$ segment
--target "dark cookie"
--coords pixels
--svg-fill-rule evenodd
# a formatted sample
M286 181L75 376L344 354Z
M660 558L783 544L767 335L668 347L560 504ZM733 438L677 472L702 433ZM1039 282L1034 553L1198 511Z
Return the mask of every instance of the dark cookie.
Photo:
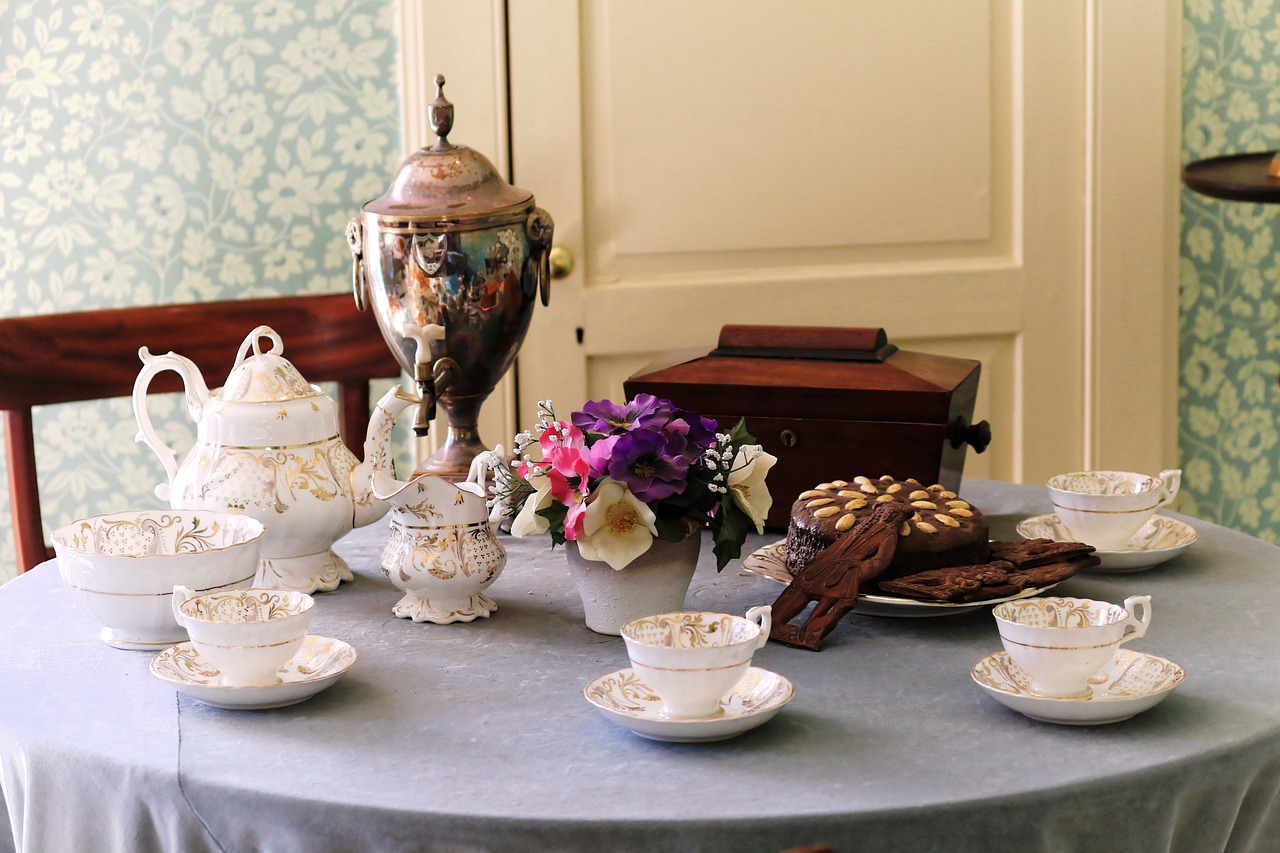
M1095 551L1093 546L1077 542L1061 542L1051 539L1044 538L1019 541L994 541L990 543L991 559L1009 562L1019 569L1024 569L1069 560L1090 554Z

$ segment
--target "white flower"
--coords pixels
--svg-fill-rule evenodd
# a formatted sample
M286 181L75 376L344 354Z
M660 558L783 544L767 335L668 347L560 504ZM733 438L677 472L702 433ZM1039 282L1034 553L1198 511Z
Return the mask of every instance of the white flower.
M551 482L544 472L535 468L527 478L529 482L535 489L535 493L529 496L514 520L511 529L512 535L519 538L546 533L549 529L549 521L536 513L551 504L553 499L551 493Z
M606 477L597 488L594 497L584 516L582 532L576 541L583 559L607 562L614 570L620 570L648 550L657 534L655 523L656 517L648 507L632 494L625 484Z
M758 533L762 533L765 520L772 505L772 499L765 481L768 470L777 462L777 458L763 451L759 445L745 445L739 449L728 479L729 491L735 504L744 511L756 526Z

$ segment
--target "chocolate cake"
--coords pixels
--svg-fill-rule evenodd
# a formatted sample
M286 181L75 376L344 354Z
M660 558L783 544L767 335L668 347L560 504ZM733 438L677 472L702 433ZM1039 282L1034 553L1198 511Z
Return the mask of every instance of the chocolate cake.
M924 486L914 479L898 480L886 475L874 480L864 476L821 483L801 494L792 507L785 549L785 563L794 576L820 551L833 543L870 513L877 503L895 501L905 506L910 514L900 527L895 556L881 579L886 580L938 568L986 563L989 558L988 524L981 511L939 484Z

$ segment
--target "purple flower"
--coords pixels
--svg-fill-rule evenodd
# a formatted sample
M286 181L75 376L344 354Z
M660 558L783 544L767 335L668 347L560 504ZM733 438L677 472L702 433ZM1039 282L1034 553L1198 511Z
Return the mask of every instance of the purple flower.
M690 462L684 455L686 444L682 436L668 437L659 432L648 430L632 430L611 441L607 469L608 476L626 484L635 497L648 504L684 492ZM603 441L592 447L592 453Z
M671 414L671 419L662 429L669 435L677 433L683 435L689 446L688 452L695 456L700 456L702 452L716 444L715 433L718 425L715 420L686 410L676 409Z
M619 406L608 400L590 401L580 411L573 413L571 419L573 424L586 432L593 432L605 435L612 435L637 429L659 428L671 418L673 409L669 401L647 394L640 394L624 406Z

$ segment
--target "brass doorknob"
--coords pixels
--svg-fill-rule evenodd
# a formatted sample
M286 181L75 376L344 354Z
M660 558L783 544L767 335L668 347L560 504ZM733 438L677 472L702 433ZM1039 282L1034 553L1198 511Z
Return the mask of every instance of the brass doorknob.
M573 255L565 246L556 245L551 248L549 255L550 270L552 278L559 279L567 277L574 270L575 260Z

